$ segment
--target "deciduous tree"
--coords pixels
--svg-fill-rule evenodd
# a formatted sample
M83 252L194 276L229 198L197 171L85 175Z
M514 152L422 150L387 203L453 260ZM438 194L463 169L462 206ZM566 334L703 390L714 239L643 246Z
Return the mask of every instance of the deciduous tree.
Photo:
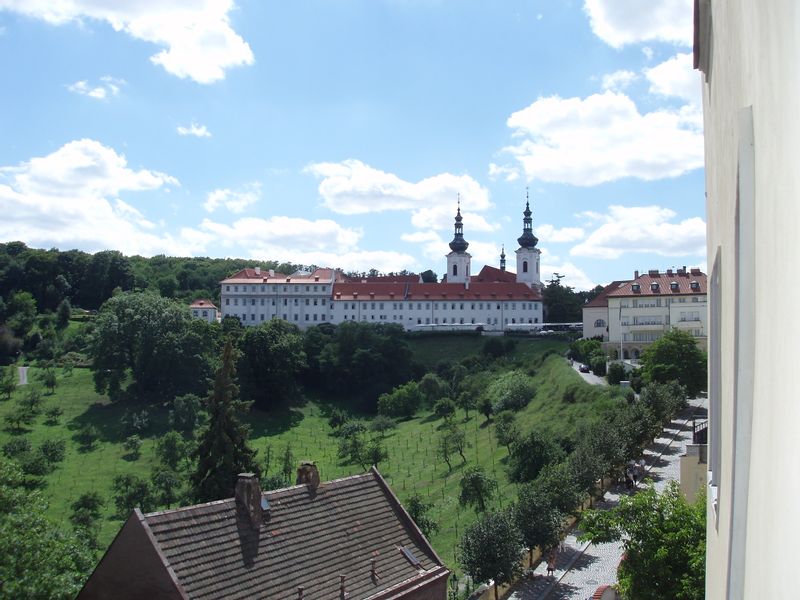
M707 357L697 346L696 339L689 333L673 328L646 348L642 356L642 371L646 382L655 382L666 383L674 380L685 386L689 395L693 396L706 387L707 379Z
M93 553L81 538L70 532L63 531L48 518L48 504L40 492L26 489L24 476L14 462L0 457L0 572L2 576L2 596L8 598L29 598L70 599L75 597L95 563Z
M677 483L671 481L662 493L658 493L652 485L632 496L623 496L618 506L605 511L587 511L582 520L583 538L598 543L622 540L625 556L618 569L618 582L624 597L646 600L669 598L680 600L701 600L705 594L705 561L706 507L704 497L691 505L687 503Z
M507 511L485 513L466 529L458 545L457 556L459 563L466 573L476 582L494 581L495 600L499 599L497 585L511 582L521 571L520 559L523 548L523 540L512 513Z
M498 488L498 484L496 480L485 473L484 469L478 465L467 467L460 481L460 486L459 503L463 506L471 505L475 508L476 512L486 512L487 503L491 501Z

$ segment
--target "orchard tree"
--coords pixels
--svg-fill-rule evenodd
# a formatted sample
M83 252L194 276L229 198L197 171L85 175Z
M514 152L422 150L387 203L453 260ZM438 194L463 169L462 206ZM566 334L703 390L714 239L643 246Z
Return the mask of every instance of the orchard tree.
M198 447L195 454L198 459L197 469L192 477L192 482L195 498L199 503L232 497L238 474L244 472L251 472L260 475L260 469L255 459L256 451L250 448L247 442L250 430L248 426L242 422L242 417L250 407L249 403L239 400L239 393L235 378L235 351L229 339L224 346L221 365L216 373L212 392L208 400L209 421L200 437Z
M495 419L495 436L498 444L506 447L510 454L512 445L519 440L520 433L516 423L516 416L514 412L510 410L506 410L499 413Z
M438 417L444 419L448 424L455 414L456 410L456 406L452 399L444 397L438 400L434 406L434 414Z
M431 518L428 514L433 505L425 501L418 493L414 493L405 504L406 509L413 520L425 536L429 537L440 529L437 522Z
M689 333L673 328L645 349L641 359L643 376L646 382L653 382L666 383L674 380L685 386L689 395L694 396L701 390L705 389L707 382L707 356L699 349L695 338Z
M39 374L39 379L44 386L49 390L49 394L53 394L58 383L56 374L55 370L51 367L45 367Z
M144 513L152 511L155 507L154 498L150 487L147 481L133 474L124 474L115 476L112 482L112 491L118 517L124 519L137 507Z
M622 541L625 558L620 564L617 574L620 588L624 598L651 600L670 598L678 600L701 600L705 595L706 500L702 496L693 504L687 504L677 482L671 481L660 495L652 485L632 496L622 496L619 505L609 510L585 512L582 521L583 538L596 543Z
M460 486L459 503L463 506L471 505L475 508L476 512L485 512L487 503L493 498L498 488L497 480L486 474L481 466L476 465L470 467L465 470L460 482Z
M457 549L457 559L464 571L476 582L487 582L493 579L495 600L498 600L498 584L510 583L521 571L520 559L523 548L523 541L513 515L510 511L484 513L465 530Z
M15 371L15 367L9 366L10 367L0 368L0 394L6 401L10 400L13 393L17 389L17 384Z

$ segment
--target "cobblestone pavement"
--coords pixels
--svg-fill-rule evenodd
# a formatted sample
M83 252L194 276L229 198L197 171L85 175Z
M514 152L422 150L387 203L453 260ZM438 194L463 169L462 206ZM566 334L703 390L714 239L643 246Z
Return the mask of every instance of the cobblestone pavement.
M599 585L616 583L616 570L622 555L622 543L594 544L577 541L581 531L576 527L564 540L564 548L558 555L555 574L551 577L546 576L546 565L544 561L536 568L533 578L519 582L504 596L505 600L573 599L578 600L590 599ZM691 443L692 416L705 417L706 399L691 400L688 409L677 419L664 428L662 433L644 453L647 474L645 478L653 481L657 490L662 491L669 480L679 480L679 458L685 451L686 444ZM621 495L629 492L622 486L612 486L605 494L603 500L595 503L595 508L611 508L617 504Z

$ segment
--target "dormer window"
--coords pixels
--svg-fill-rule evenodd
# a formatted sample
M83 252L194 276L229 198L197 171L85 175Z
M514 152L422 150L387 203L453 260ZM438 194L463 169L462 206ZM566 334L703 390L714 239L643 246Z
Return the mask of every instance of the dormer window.
M696 290L695 291L699 289L699 283L695 280L694 280L690 282L690 286L692 290Z
M670 283L670 287L672 291L678 291L679 287L679 284L675 281L673 281Z
M633 283L631 287L633 292L640 292L640 284L638 283Z
M657 282L651 282L651 290L652 292L656 292L659 291L659 283Z

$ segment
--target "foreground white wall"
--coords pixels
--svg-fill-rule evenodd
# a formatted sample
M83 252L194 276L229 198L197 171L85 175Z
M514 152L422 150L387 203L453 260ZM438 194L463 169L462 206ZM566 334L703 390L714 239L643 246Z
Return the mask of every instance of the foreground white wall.
M800 4L795 0L698 0L702 10L711 9L710 32L701 16L699 55L709 79L703 90L705 118L710 328L710 392L711 418L709 452L707 598L788 598L796 596L793 574L797 569L795 545L800 528L792 513L800 488L800 471L796 459L800 411L798 376L800 323L793 317L800 294L800 166L798 162L800 138L800 95L798 66L800 62Z

